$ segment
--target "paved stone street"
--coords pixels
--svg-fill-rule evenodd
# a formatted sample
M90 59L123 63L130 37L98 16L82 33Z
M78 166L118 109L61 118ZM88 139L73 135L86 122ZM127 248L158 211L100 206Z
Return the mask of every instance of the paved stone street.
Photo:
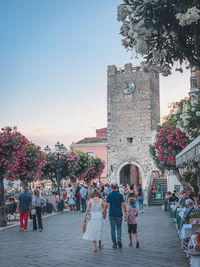
M0 232L0 267L22 267L35 266L39 267L48 266L85 266L89 267L102 266L113 266L155 267L181 267L188 266L184 253L180 247L180 243L174 225L167 212L162 212L160 207L147 207L144 214L139 214L138 223L138 231L140 242L140 248L136 250L135 246L131 247L128 246L128 241L127 226L123 222L123 235L122 239L123 245L123 249L111 249L112 244L110 237L110 231L108 219L105 224L105 229L104 248L96 253L92 251L92 243L81 239L81 234L83 218L83 214L78 212L73 214L69 213L64 213L44 219L44 226L45 230L42 232L32 232L30 223L28 232L19 232L17 227L5 230Z

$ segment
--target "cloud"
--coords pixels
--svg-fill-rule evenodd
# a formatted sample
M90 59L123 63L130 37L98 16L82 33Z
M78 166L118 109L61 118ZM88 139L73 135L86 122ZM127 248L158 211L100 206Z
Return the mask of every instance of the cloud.
M47 129L48 128L42 127L35 129L32 130L33 133L40 134L46 134L48 132Z
M68 147L73 143L71 142L76 142L79 140L84 138L86 136L79 134L75 134L55 131L53 130L50 131L50 130L44 127L40 127L35 129L27 131L23 133L29 140L38 145L42 148L46 147L46 145L49 145L53 150L54 148L54 147L57 142L58 141Z

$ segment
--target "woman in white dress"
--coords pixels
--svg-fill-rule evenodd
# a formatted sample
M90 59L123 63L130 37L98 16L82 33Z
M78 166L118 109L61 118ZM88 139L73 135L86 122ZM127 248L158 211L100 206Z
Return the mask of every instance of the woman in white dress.
M99 244L99 249L102 248L102 242L101 244L102 239L103 223L103 216L104 206L104 202L98 197L100 192L99 191L98 189L95 189L93 193L93 198L89 200L87 208L85 215L85 223L88 214L90 211L90 218L87 224L86 231L83 236L84 241L85 240L89 240L93 241L94 249L94 251L97 251L97 241Z

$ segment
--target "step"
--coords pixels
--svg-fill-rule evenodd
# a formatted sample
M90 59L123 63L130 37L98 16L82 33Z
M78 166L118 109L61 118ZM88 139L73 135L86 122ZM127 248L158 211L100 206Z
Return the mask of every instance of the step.
M149 206L162 206L164 204L160 203L148 203Z

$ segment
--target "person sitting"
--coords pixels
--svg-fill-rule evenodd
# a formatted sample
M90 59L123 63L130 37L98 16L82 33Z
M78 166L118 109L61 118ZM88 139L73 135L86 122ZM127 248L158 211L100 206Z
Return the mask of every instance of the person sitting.
M156 186L154 185L151 190L153 198L154 197L156 196Z
M191 220L189 219L194 215L199 213L200 215L200 209L195 207L194 204L194 203L191 199L187 199L186 202L186 209L183 214L182 221L184 222L187 218L187 220Z
M167 200L168 202L169 198L173 195L172 194L169 190L165 196L165 200Z
M168 203L170 204L174 203L178 203L179 201L178 196L177 198L174 192L171 197L168 199Z
M196 267L200 266L200 230L198 229L195 234L196 235L192 235L188 244L188 249L190 249L186 252L189 253L190 257L190 266L192 267Z
M16 218L17 208L17 204L14 197L9 197L9 202L6 206L6 212L8 216L8 219L10 219L14 217L15 218ZM10 216L11 215L13 216Z
M157 190L157 194L160 198L160 195L161 193L161 197L162 199L163 189L159 183L156 189ZM157 196L156 197L157 199Z
M179 205L182 207L186 207L187 194L184 190L182 193L182 197L179 202Z

